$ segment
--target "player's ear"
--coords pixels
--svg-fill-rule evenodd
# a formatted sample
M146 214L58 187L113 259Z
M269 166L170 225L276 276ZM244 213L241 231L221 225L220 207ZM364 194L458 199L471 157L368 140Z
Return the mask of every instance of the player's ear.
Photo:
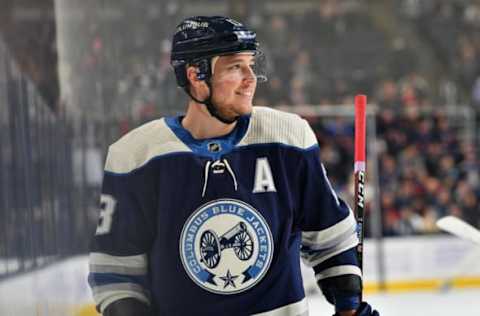
M191 85L195 86L202 80L198 79L198 67L192 66L187 66L186 71L186 76L190 84Z

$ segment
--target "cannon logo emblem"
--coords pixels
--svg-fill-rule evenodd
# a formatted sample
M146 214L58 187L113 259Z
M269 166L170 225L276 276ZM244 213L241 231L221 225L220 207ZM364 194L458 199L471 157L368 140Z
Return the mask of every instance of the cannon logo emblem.
M248 290L257 284L266 274L270 265L273 254L273 241L270 229L267 222L259 212L251 206L241 201L229 199L223 199L210 202L197 209L186 222L182 231L180 241L180 253L183 265L189 277L198 285L208 291L219 294L235 294Z

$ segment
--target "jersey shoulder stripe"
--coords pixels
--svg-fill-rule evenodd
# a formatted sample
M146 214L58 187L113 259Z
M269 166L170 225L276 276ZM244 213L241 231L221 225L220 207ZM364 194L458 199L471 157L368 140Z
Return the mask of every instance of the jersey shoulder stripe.
M178 138L167 125L164 118L161 118L145 124L131 131L125 135L116 142L110 146L105 167L105 171L115 173L128 173L144 165L150 160L155 157L174 153L191 152L191 150L181 141Z
M237 146L245 146L257 144L262 144L275 143L295 147L301 149L307 149L317 144L316 138L312 130L306 121L296 114L289 113L270 108L255 106L253 110L248 130L245 136Z

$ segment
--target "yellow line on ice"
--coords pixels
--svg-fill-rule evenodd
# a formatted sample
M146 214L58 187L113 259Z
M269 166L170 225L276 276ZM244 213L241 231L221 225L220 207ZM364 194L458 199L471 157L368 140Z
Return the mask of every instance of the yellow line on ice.
M77 309L76 310L73 315L76 316L100 316L96 310L95 306L94 304L91 304L84 306Z
M463 277L461 278L455 278L448 282L444 280L438 279L413 280L407 281L395 281L387 282L382 289L380 284L375 282L368 282L364 285L364 289L365 293L370 294L382 292L397 293L405 292L410 291L427 291L438 290L447 285L452 288L480 288L480 277Z

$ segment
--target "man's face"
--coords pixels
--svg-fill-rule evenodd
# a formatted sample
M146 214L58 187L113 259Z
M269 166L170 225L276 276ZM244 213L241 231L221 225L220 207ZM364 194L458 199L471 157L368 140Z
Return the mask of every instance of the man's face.
M220 115L226 118L232 118L251 113L252 109L252 102L256 88L257 81L256 76L252 69L256 58L250 53L237 54L222 56L218 57L214 65L211 83L213 89L212 102L216 105Z

